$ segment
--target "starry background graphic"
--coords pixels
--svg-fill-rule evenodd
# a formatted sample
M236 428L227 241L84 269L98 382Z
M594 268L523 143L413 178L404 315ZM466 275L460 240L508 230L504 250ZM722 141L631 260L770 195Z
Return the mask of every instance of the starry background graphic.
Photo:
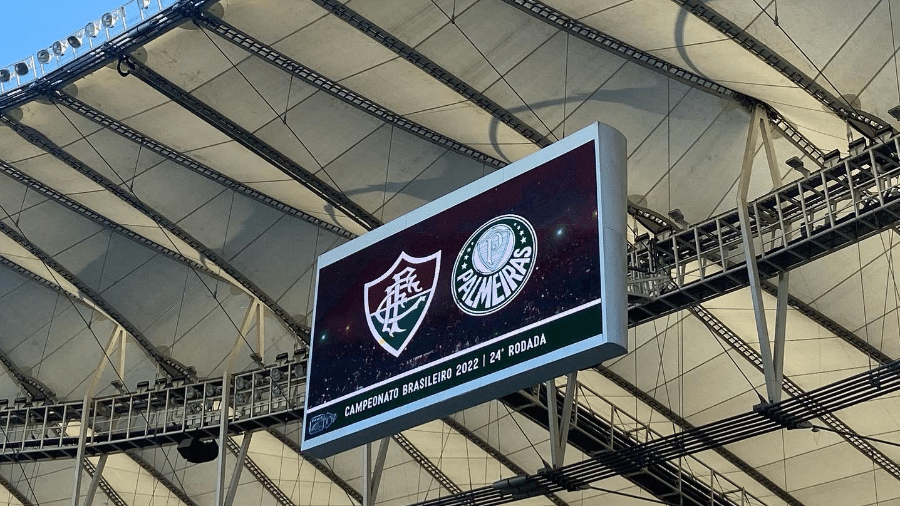
M307 393L310 408L441 358L600 297L599 245L594 144L590 142L345 258L322 269L319 273L316 315L312 337L313 357ZM471 316L460 310L453 301L451 277L454 261L469 237L486 222L502 214L517 214L528 220L536 232L537 253L534 270L522 291L500 311L484 316ZM377 343L368 328L363 296L365 284L379 277L390 268L402 251L413 257L426 257L442 250L439 276L431 305L418 330L399 357L394 357Z

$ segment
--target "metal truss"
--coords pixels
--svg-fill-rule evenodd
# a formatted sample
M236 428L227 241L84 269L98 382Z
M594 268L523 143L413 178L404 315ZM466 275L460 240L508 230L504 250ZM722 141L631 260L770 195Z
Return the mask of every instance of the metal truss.
M293 451L300 457L329 479L346 493L352 499L361 504L363 501L362 494L351 486L320 460L302 453L299 444L280 431L270 427L267 431L270 434L287 447Z
M695 426L649 394L638 388L617 374L602 366L593 368L599 373L655 411L661 414L683 431L688 430L693 430ZM752 478L788 505L793 506L803 506L805 505L784 489L725 447L718 447L712 449L742 472Z
M505 454L474 433L461 423L450 417L440 419L446 424L497 461L502 465L517 475L527 474L526 470L514 462ZM550 502L557 506L569 506L569 504L554 493L550 493L545 495Z
M297 335L302 337L305 329L273 299L225 259L170 220L135 196L76 158L58 146L37 130L22 124L5 115L0 115L0 121L6 124L33 145L39 147L125 202L201 254L227 274L254 296L264 303L281 320L283 324ZM41 183L21 173L7 164L0 162L0 167L4 172L72 210L136 242L183 264L196 271L218 278L223 278L220 274L197 262L187 258L180 252L170 250L99 214ZM225 282L232 283L230 279L225 278Z
M716 95L740 99L742 94L719 84L702 76L679 67L612 37L578 21L555 9L540 2L525 0L501 0L504 2L535 18L546 22L569 34L631 62L660 73L668 77L693 87Z
M5 370L11 375L16 382L24 391L32 401L39 400L56 400L56 394L51 389L35 378L22 372L22 371L10 358L6 353L0 350L0 362Z
M900 390L900 361L894 361L792 398L772 404L757 407L752 411L736 415L689 430L650 440L630 448L617 449L593 455L590 459L552 470L544 469L533 475L525 475L498 481L491 485L459 494L426 501L418 504L431 506L472 505L486 506L503 504L549 492L585 490L591 488L590 483L687 456L719 446L733 443L786 428L791 430L813 428L809 420L896 392Z
M206 8L217 0L183 0L178 4L160 12L153 17L144 21L138 30L130 30L123 33L66 64L25 86L0 95L0 111L6 111L38 98L46 94L48 90L59 88L84 76L117 59L121 55L140 47L181 24L193 11Z
M58 90L51 93L48 97L52 102L59 104L114 133L174 162L180 166L253 200L339 236L349 239L355 238L356 235L338 226L319 219L241 183L133 129L72 96Z
M143 64L124 54L119 63L128 69L127 75L133 75L174 102L221 132L284 173L305 187L367 230L374 229L381 225L380 221L341 192L331 187L312 173L247 130Z
M186 492L176 485L154 466L142 458L137 452L130 451L125 453L126 455L161 484L174 496L187 506L198 506L196 502L191 499Z
M698 460L692 458L687 462L660 462L634 469L625 466L612 468L636 485L662 500L686 506L758 506L766 504L743 488ZM636 419L579 382L577 391L590 394L591 398L589 402L579 400L575 405L568 443L586 454L594 456L637 448L641 444L659 439L663 437L648 425ZM506 404L541 427L547 428L548 418L547 389L539 388L517 392L500 399ZM564 397L557 393L555 407L563 406ZM701 480L698 475L709 476Z
M171 378L178 378L182 379L191 377L195 374L194 370L183 365L177 361L158 352L153 344L132 324L120 313L104 300L102 296L60 264L48 254L32 243L24 236L6 223L0 222L0 233L4 234L24 248L44 264L49 269L76 287L86 299L102 310L107 316L126 330L141 346L151 359Z
M64 289L58 284L34 273L31 271L4 257L0 256L0 265L28 279L65 297L72 297L76 299L81 299L78 295L70 292Z
M97 479L97 473L100 472L99 480L97 483L98 488L102 490L109 500L108 503L118 506L129 506L108 482L105 478L102 477L102 467L99 471L86 457L83 461L83 465L85 470L92 478Z
M711 26L776 70L809 94L842 119L848 122L867 137L873 138L878 131L888 126L885 122L871 115L857 110L845 101L833 95L810 77L753 36L711 8L708 3L701 0L671 0Z
M197 271L216 278L221 278L219 274L200 263L188 258L181 254L143 236L78 202L37 180L28 176L4 161L0 160L0 171L8 177L37 192L63 207L107 229L131 240L159 254Z
M20 502L22 506L38 506L33 502L23 493L17 488L8 480L4 477L0 475L0 485L15 498Z
M433 143L439 146L495 168L505 166L506 162L490 156L406 118L327 78L239 30L221 19L201 11L194 18L194 22L200 26L208 29L226 40L310 85L390 125Z
M760 102L755 102L762 104L767 113L770 123L778 129L790 143L800 150L811 160L821 168L825 167L825 153L797 130L795 126L788 121L776 110L767 104Z
M463 490L457 485L438 467L402 434L397 434L391 437L404 452L412 458L416 462L446 490L452 493L459 493Z
M858 436L855 431L830 412L825 412L817 416L823 423L839 433L848 443L896 479L900 480L900 466L875 446ZM751 347L720 320L700 305L697 305L688 309L694 316L701 320L714 335L729 345L755 367L763 372L762 358L758 352ZM797 398L804 395L805 391L790 378L784 376L781 388L792 397Z
M179 442L187 438L215 437L219 434L222 421L222 408L218 405L223 396L222 377L193 383L181 380L158 384L158 388L90 399L85 412L85 403L79 400L35 405L29 403L0 411L0 425L5 436L0 444L0 462L38 460L76 456L80 437L68 435L79 430L83 414L91 432L85 436L84 455L98 455ZM251 430L273 426L301 418L305 387L305 354L297 354L294 361L261 369L235 374L229 384L231 413L226 420L228 434L238 434Z
M623 42L578 21L555 9L540 2L525 0L501 0L504 2L567 33L579 38L599 48L610 52L624 59L659 73L665 76L706 92L736 100L750 110L759 101L671 63ZM824 153L803 135L774 109L764 103L770 122L784 134L785 138L821 167L824 162Z
M898 137L881 138L866 148L860 147L844 160L830 159L827 167L749 203L750 234L756 246L760 278L766 278L792 269L889 228L900 221L900 160L898 156ZM660 241L652 240L646 245L629 252L629 292L635 296L646 298L629 308L629 324L634 325L749 285L739 214L735 209L675 233Z
M888 363L892 360L889 356L876 347L867 342L848 329L796 297L792 295L788 295L787 303L800 314L802 314L842 340L854 347L866 356L871 358L882 364ZM774 297L777 293L777 287L773 284L765 280L761 280L761 288Z
M244 466L264 489L271 494L277 503L282 506L296 506L291 500L265 473L249 456L245 456L243 463ZM241 448L230 436L227 440L228 449L234 456L239 456Z
M427 74L489 113L500 122L508 126L530 141L541 147L549 146L553 141L529 126L510 112L456 76L413 48L343 4L335 0L310 0L348 24L395 53Z

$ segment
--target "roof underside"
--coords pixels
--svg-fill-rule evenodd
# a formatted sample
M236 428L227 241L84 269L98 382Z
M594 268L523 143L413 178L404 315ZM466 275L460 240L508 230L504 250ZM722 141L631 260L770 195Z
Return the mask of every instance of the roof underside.
M848 141L874 126L900 126L887 112L900 102L892 13L900 4L894 0L822 1L554 0L543 5L513 0L221 0L194 12L172 8L163 14L182 22L129 46L120 64L110 55L91 54L104 64L44 90L27 101L0 96L0 113L0 353L10 365L0 372L0 399L29 396L24 379L40 385L59 400L82 400L117 328L128 330L123 353L112 353L93 395L113 395L117 378L129 389L183 367L201 378L221 376L232 347L237 342L236 371L254 367L253 352L267 362L303 346L312 312L316 256L597 121L613 126L627 137L629 201L664 215L677 208L691 224L734 208L753 106L758 103L786 122L773 130L777 162L796 156L812 170L826 151L848 152ZM702 304L753 352L744 352L685 309L629 330L629 354L578 374L579 417L640 442L749 411L765 391L765 379L748 358L759 350L750 294L743 289ZM890 359L900 358L900 296L892 258L900 237L891 229L791 272L784 373L801 390L810 390L878 365L880 359L847 342L853 335ZM670 463L740 505L900 505L900 476L834 433L783 430ZM512 399L496 400L406 431L390 443L377 504L408 504L479 487L543 467L550 454L548 429ZM318 461L298 455L299 424L291 422L253 433L235 504L356 505L362 485L360 449ZM216 463L188 464L171 445L110 455L95 504L214 504ZM0 504L69 504L75 469L74 459L0 464ZM638 478L617 476L593 484L601 489L526 498L528 504L645 504L654 491ZM834 414L859 435L900 442L900 400L886 396ZM752 147L751 199L773 189L762 142ZM584 428L568 447L566 462L576 462L605 447L602 434ZM900 464L900 449L877 441L870 446ZM251 319L243 339L238 331L259 300L263 319ZM801 173L779 165L781 183L798 179ZM646 231L634 220L628 221L636 236Z

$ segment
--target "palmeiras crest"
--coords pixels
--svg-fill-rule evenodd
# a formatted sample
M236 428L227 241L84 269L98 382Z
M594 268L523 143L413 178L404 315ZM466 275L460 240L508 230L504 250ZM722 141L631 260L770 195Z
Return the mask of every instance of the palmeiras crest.
M417 258L402 252L390 269L378 278L365 284L364 294L365 308L368 326L375 340L387 351L396 357L400 355L417 331L432 301L439 273L441 250L427 257Z

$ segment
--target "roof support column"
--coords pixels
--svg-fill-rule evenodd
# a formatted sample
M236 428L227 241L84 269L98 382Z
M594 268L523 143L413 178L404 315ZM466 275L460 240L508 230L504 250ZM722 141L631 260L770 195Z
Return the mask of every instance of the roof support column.
M557 396L557 389L554 378L546 382L547 389L551 458L551 467L556 468L562 467L564 461L565 451L568 444L568 435L571 424L577 381L577 371L567 374L566 388L561 415L555 400Z
M123 326L117 325L113 331L95 370L84 396L79 431L79 438L75 464L75 473L71 506L78 506L80 498L82 476L84 469L84 463L86 440L89 427L91 400L97 384L105 369L111 354L117 342L121 342L121 352L124 359L124 343L126 334ZM84 506L89 506L92 501L93 493L96 489L95 481L99 483L102 475L102 464L95 473ZM100 463L105 465L105 457Z
M771 140L771 135L763 108L758 105L752 111L736 200L747 267L750 288L764 373L766 381L767 401L773 403L780 401L782 392L780 377L782 376L788 278L786 272L779 275L779 310L776 315L775 352L774 360L769 337L752 229L747 198L756 150L757 136L757 129L761 130L773 187L777 187L780 181ZM761 217L755 212L755 220L760 237L762 236Z
M94 473L85 498L84 506L92 506L93 500L95 496L97 488L102 480L102 473L105 467L106 462L108 458L108 454L104 454L100 456L97 466L95 468Z
M372 455L372 443L366 443L363 448L363 461L362 465L363 489L363 497L362 506L374 506L375 504L383 470L388 448L391 438L387 436L381 440L375 462L374 467L371 459Z
M232 506L240 480L240 478L244 465L252 436L252 432L246 432L243 436L242 443L236 460L225 500L224 506Z

